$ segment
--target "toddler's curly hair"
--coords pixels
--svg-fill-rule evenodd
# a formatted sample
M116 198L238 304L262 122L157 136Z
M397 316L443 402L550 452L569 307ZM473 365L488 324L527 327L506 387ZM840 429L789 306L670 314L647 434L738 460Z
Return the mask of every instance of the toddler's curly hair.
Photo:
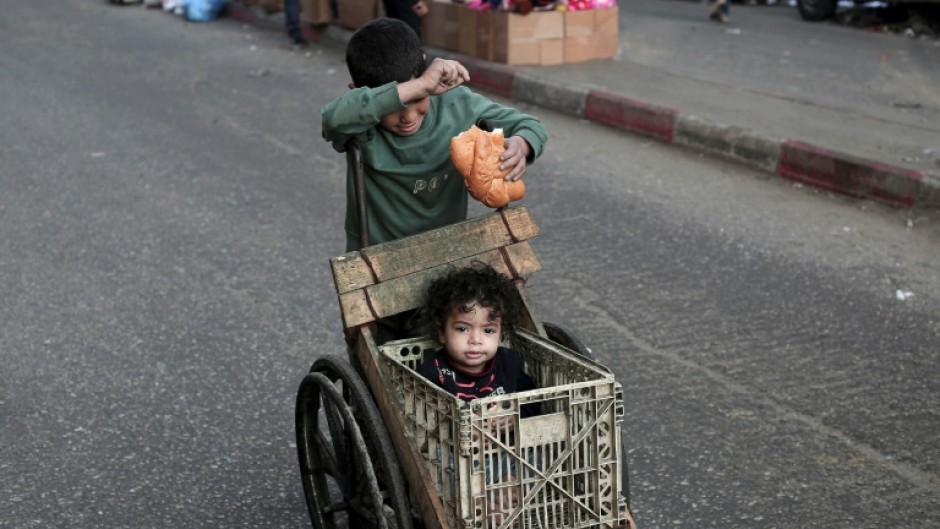
M423 311L425 320L434 334L443 330L451 309L455 307L465 312L471 311L473 302L490 310L490 319L499 317L501 321L501 337L513 334L520 318L522 303L518 291L509 278L483 262L474 262L468 267L455 269L432 281L427 291L427 300Z

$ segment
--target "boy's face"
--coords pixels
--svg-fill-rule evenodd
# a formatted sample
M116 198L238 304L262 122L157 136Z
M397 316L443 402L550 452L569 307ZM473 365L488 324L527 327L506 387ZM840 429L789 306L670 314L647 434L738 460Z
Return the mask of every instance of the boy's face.
M428 111L430 106L430 96L408 102L405 109L385 115L380 119L380 126L399 136L409 136L415 133L419 130Z
M452 306L443 329L439 333L439 340L443 345L452 364L469 373L481 373L488 361L494 357L500 342L501 330L501 322L499 318L491 321L490 316L490 309L481 306L475 301L469 305L470 311L465 313L460 307Z

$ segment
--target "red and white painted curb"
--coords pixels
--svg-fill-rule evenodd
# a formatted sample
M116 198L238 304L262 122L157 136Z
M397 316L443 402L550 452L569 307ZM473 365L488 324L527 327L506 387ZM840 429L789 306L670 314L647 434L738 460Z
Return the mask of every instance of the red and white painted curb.
M678 145L741 162L776 174L784 178L858 198L870 199L896 207L940 207L940 175L895 166L843 153L796 139L775 139L746 129L710 122L706 119L671 108L642 101L599 89L554 86L548 91L541 89L548 81L538 80L536 75L503 65L461 57L461 61L470 69L472 85L514 99L550 107L589 120L655 139L664 143Z

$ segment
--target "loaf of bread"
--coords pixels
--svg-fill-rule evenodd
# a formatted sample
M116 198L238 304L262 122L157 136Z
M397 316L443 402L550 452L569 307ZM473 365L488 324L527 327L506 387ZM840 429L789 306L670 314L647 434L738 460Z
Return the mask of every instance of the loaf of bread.
M488 207L497 208L506 206L509 202L521 199L525 193L525 185L522 180L510 181L505 180L508 170L503 171L499 169L501 155L505 150L503 129L497 129L490 133L486 132L474 125L468 130L451 139L450 150L452 162L463 178L470 195Z

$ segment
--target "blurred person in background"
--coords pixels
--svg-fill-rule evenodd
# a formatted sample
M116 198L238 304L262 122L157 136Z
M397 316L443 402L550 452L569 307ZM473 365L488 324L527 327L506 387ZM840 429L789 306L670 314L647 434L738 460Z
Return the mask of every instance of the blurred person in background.
M722 23L728 23L730 20L730 0L715 0L709 19Z

